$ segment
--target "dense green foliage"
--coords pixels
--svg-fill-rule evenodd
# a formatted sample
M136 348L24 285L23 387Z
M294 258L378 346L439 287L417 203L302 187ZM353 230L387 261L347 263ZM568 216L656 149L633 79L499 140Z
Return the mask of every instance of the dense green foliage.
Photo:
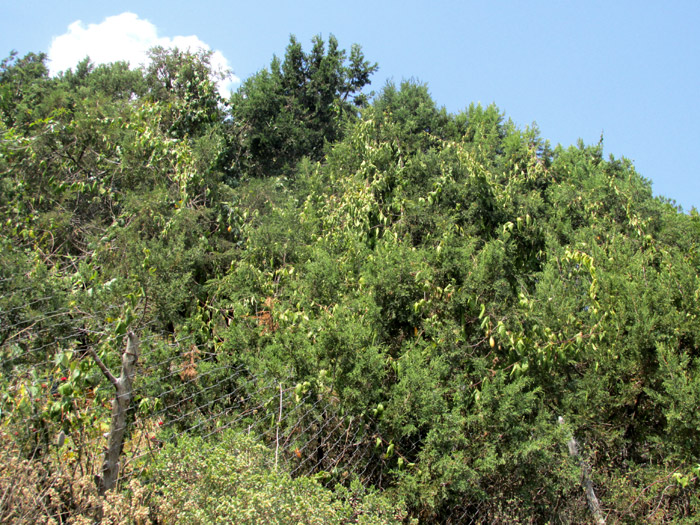
M377 67L365 60L360 48L355 44L352 49L346 66L346 52L338 48L338 42L331 34L326 51L324 41L318 36L314 38L311 53L305 53L300 43L292 36L283 61L275 57L268 69L264 69L246 81L231 99L232 132L236 135L238 148L231 160L238 169L254 176L269 176L292 172L296 163L303 157L321 160L325 144L334 142L341 138L344 124L349 116L355 116L358 108L366 105L366 97L361 91Z
M246 81L228 101L218 95L207 54L156 49L146 70L133 70L123 63L95 67L87 60L55 78L48 77L44 55L10 56L0 66L0 393L0 425L18 455L46 462L52 459L54 435L61 429L78 448L96 440L108 424L111 390L87 350L94 349L109 366L117 367L123 334L131 328L145 339L134 436L152 429L167 444L139 480L154 491L152 506L206 523L221 519L234 510L281 523L283 508L314 522L385 523L402 514L424 522L589 522L580 463L569 456L566 442L575 435L606 515L620 522L690 522L700 511L700 217L652 195L650 185L627 159L604 158L602 144L552 148L534 128L519 129L494 106L472 105L456 115L437 107L424 84L388 84L370 100L362 92L375 68L355 45L348 57L332 36L327 45L318 37L307 54L293 37L284 57ZM281 428L298 449L314 442L314 461L291 473L273 468L264 446L233 433L209 435L214 427ZM263 378L293 390L296 408L285 406L286 419L251 378ZM209 357L196 368L194 348ZM186 361L185 371L174 371L173 363Z
M155 479L159 489L156 504L166 522L185 522L195 524L224 523L249 524L278 524L299 523L324 525L329 523L375 525L404 523L406 512L377 493L366 494L366 489L356 482L348 488L339 485L334 492L325 489L312 479L304 477L293 479L287 474L274 469L271 451L265 446L246 437L226 432L214 443L207 443L198 438L187 438L176 446L169 446L161 454L149 475Z

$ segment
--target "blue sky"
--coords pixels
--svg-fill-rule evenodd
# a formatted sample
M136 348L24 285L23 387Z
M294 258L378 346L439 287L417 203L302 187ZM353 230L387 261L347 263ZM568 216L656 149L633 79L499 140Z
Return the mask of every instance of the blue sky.
M345 49L355 42L361 45L367 58L378 63L380 68L373 78L373 89L380 89L388 78L397 82L411 78L427 83L436 102L454 113L474 102L494 103L521 127L536 122L544 139L567 146L582 138L586 144L597 143L603 134L605 153L632 159L639 173L653 182L654 193L673 199L687 211L700 202L700 1L641 2L606 1L568 2L520 1L365 1L343 2L307 0L266 2L208 1L93 1L0 0L0 55L7 56L12 48L21 53L50 50L53 39L68 32L69 25L82 20L82 29L128 11L153 25L158 37L167 41L194 36L224 57L237 77L244 79L268 64L273 54L283 55L290 34L295 34L308 50L313 34L334 34ZM94 54L94 44L85 44L85 54Z

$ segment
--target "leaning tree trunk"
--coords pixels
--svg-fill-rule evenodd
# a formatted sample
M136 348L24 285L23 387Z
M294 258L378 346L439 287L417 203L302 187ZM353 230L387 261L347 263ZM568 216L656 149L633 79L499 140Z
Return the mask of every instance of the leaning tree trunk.
M121 375L117 379L107 368L94 351L91 352L93 358L104 374L115 387L116 394L112 404L112 411L111 426L108 439L108 445L105 453L100 475L95 476L97 487L100 495L102 496L115 486L119 472L119 457L122 451L126 427L126 414L133 397L132 384L135 374L135 366L138 358L139 346L139 340L133 332L128 332L127 337L127 345L122 357Z

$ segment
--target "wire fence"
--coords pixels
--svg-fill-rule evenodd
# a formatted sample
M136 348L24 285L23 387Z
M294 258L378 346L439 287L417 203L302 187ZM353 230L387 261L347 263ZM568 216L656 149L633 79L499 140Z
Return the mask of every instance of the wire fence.
M84 479L92 481L104 474L106 453L113 433L124 430L125 437L119 449L115 492L128 487L133 479L142 479L165 446L178 443L183 437L198 436L210 440L232 428L265 444L271 450L269 468L282 469L294 476L310 476L330 486L356 479L365 486L382 490L394 487L403 467L420 469L424 438L420 433L399 437L387 434L381 417L370 412L347 414L331 381L306 382L291 363L273 372L261 369L232 350L225 350L186 331L158 330L154 321L138 324L139 353L122 428L115 427L114 404L118 399L107 375L96 364L100 359L113 376L120 376L127 333L114 329L118 312L96 315L68 306L61 296L37 294L33 287L14 287L12 294L0 295L0 433L0 515L5 521L29 522L40 516L60 524L70 519L72 508L57 508L54 500L64 497L58 493L87 491ZM466 496L437 520L444 524L498 522L483 500L470 500ZM18 503L20 487L34 486L33 507ZM662 493L652 504L661 506L669 499ZM34 297L19 304L16 298L23 293ZM586 501L582 494L578 506L585 509ZM12 283L0 279L0 290Z
M125 329L117 330L120 308L96 314L71 304L60 289L47 294L35 286L22 286L6 278L0 281L0 335L0 522L69 523L75 509L63 502L90 497L106 470L106 460L113 436L123 430L124 438L119 445L114 493L129 489L133 480L142 480L165 447L191 435L211 440L230 429L250 436L270 449L269 469L281 469L293 476L309 476L329 486L358 479L363 486L383 490L395 487L402 468L420 469L425 436L418 433L402 436L386 431L385 421L370 412L347 414L331 381L307 382L290 362L273 372L260 368L253 360L214 344L186 330L161 330L155 321L137 322L139 352L122 427L115 426L114 405L120 398L98 360L113 377L120 376L127 337ZM424 520L451 524L500 522L493 503L463 496L453 498L458 502L438 517L429 516ZM649 516L671 502L665 489L647 503ZM248 321L262 330L275 329L272 318L254 314ZM579 495L577 516L586 515L586 498ZM553 508L553 521L567 521ZM223 312L221 322L225 324L231 320ZM673 478L663 481L672 487Z
M68 308L45 308L55 302L55 297L38 297L19 305L9 296L0 296L0 393L0 425L6 445L2 449L0 516L17 522L30 521L39 516L61 524L67 520L72 509L54 510L58 491L76 491L74 479L101 479L111 438L115 432L124 431L125 437L120 447L115 490L119 491L146 471L164 446L191 435L212 439L229 428L252 436L273 451L270 468L282 468L293 476L310 476L330 486L357 478L364 486L384 489L391 486L397 458L413 463L419 454L420 442L408 440L395 445L382 434L380 421L371 415L349 416L343 413L341 402L331 384L301 382L292 366L275 375L253 369L235 354L213 351L210 345L198 343L194 335L157 331L147 324L138 327L140 349L122 429L115 427L114 406L118 400L107 376L96 365L98 360L115 379L120 373L120 355L124 352L125 334L114 334L113 322L105 327L105 318ZM18 504L17 488L35 485L34 508L25 508ZM468 523L478 518L466 508L451 523ZM62 476L41 469L57 468L49 465L59 465ZM32 288L14 289L14 294L32 292Z
M403 436L387 433L383 420L370 412L347 414L331 381L307 382L291 363L271 372L231 350L217 346L186 330L161 330L155 321L137 323L139 351L122 427L115 426L114 405L120 399L105 372L95 365L100 361L113 377L120 376L127 337L125 330L116 330L121 309L97 314L80 309L66 300L60 289L47 296L32 286L19 286L8 279L0 279L0 334L0 433L0 515L3 520L21 523L41 520L58 523L69 522L73 509L56 501L90 492L106 471L106 460L113 436L123 430L124 438L119 445L114 492L120 492L145 475L166 445L178 443L184 437L197 436L210 440L230 429L250 436L271 450L268 468L281 469L293 476L310 476L329 486L355 479L365 486L383 490L395 487L402 468L420 469L425 436L418 433ZM434 521L451 524L497 522L492 506L465 496ZM247 320L262 330L275 329L271 318L256 314ZM33 486L31 505L19 492ZM585 498L580 497L580 507L585 507ZM222 323L231 321L222 313Z

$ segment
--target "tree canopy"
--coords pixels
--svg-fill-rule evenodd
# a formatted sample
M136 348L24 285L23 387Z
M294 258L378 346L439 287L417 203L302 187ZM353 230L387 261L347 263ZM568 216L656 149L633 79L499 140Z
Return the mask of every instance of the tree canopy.
M45 54L11 55L0 64L0 423L3 437L0 483L10 505L0 504L3 519L95 515L85 487L109 419L111 394L99 364L117 367L125 333L137 330L144 342L127 445L132 478L100 512L142 512L155 522L180 512L202 522L227 519L233 508L249 512L251 523L281 521L281 507L312 523L582 522L592 521L580 476L587 471L610 521L690 523L699 512L700 440L700 217L652 194L651 186L628 159L604 155L603 144L552 147L535 126L520 129L498 107L473 104L455 115L438 106L423 83L387 84L375 94L365 91L376 68L355 44L348 54L333 36L315 38L308 53L293 36L283 56L244 82L228 101L219 96L208 54L154 48L149 67L134 70L124 63L96 66L88 60L54 78L48 76ZM571 458L567 444L573 436L580 444L579 459Z
M300 43L292 35L283 60L274 57L269 67L246 80L230 102L234 129L240 140L240 148L234 160L242 169L256 176L270 176L282 174L283 170L292 171L296 163L305 156L315 161L322 159L325 144L335 142L342 137L344 126L348 118L357 116L357 109L366 105L367 97L361 90L370 83L370 75L377 70L377 65L366 61L359 45L352 46L349 56L339 46L337 39L330 35L327 45L320 36L314 37L310 53L304 52Z

